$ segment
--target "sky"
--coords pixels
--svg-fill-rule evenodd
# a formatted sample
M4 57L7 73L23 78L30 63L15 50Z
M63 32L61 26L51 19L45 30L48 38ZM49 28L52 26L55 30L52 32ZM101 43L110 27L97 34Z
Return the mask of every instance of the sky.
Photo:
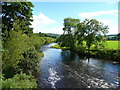
M62 28L64 27L63 25L64 21L63 23L64 18L70 17L71 18L80 19L82 21L86 19L86 18L91 19L96 19L101 22L105 24L103 25L108 25L109 29L109 33L107 34L117 34L118 32L118 3L116 2L32 2L34 6L33 11L33 18L32 27L34 28L33 31L35 33L41 32L44 33L51 33L62 34L63 32Z

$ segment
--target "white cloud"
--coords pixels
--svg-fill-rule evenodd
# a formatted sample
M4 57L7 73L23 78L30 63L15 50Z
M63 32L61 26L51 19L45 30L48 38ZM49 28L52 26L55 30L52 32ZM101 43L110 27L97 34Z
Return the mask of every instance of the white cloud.
M110 10L108 11L104 11L94 12L90 12L80 13L79 15L80 17L86 19L84 18L93 19L93 18L96 19L101 22L105 25L108 25L109 29L109 33L107 34L117 34L118 32L118 27L117 22L119 22L111 19L97 19L96 15L97 16L106 15L104 14L109 15L117 16L118 14L117 15L118 11L119 10ZM99 18L100 18L100 17L99 16Z
M109 34L118 34L119 33L118 30L118 25L111 25L109 26L110 30L109 28Z
M105 19L96 19L101 22L105 25L108 25L109 29L108 31L110 32L107 34L117 34L118 32L118 25L113 23L113 20Z
M117 24L113 24L113 21L108 19L96 19L101 22L105 25L108 25L109 29L109 33L107 34L117 34L118 32L118 25Z
M57 23L55 20L53 20L46 16L42 13L41 12L38 16L34 15L33 16L33 20L31 28L32 27L33 27L33 31L34 33L41 32L42 32L43 29L49 25L51 25ZM49 32L50 32L50 31L49 30Z
M89 18L90 19L95 17L96 16L104 15L105 14L114 15L118 15L117 12L118 14L118 10L111 10L107 11L103 11L93 12L89 12L81 13L78 15L82 18Z
M96 19L101 22L105 25L109 25L112 21L113 20L107 19Z

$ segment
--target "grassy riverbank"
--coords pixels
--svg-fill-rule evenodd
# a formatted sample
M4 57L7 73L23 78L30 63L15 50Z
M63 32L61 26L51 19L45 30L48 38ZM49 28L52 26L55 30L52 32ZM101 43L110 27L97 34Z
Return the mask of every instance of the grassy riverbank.
M120 52L119 45L120 41L106 41L106 44L104 48L103 49L99 49L91 48L94 50L90 50L90 55L89 56L92 57L102 58L107 59L119 61L120 59ZM88 49L84 50L83 52L80 50L73 51L75 52L79 54L79 55L83 55L88 56L88 51L86 50ZM70 50L70 48L68 47L62 47L58 44L55 45L50 47L55 48L61 49L64 50L68 49L66 50Z
M50 47L52 48L55 48L65 50L69 50L71 48L67 47L62 47L58 44L55 45Z
M120 41L106 41L105 49L119 49L120 47ZM69 49L69 47L61 47L61 46L57 44L53 46L50 47L61 49L67 49L65 48Z

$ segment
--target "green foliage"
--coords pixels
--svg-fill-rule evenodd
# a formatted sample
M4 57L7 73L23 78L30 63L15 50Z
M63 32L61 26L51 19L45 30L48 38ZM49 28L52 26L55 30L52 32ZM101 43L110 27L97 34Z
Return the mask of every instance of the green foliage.
M2 74L0 74L0 89L2 89Z
M33 34L32 35L30 38L30 42L32 42L30 44L34 45L36 49L38 49L42 46L41 45L50 43L56 41L54 40L57 40L50 37L39 37L39 35ZM34 41L34 42L33 43L33 41Z
M31 33L34 31L30 27L32 19L32 7L34 7L32 3L30 2L2 2L2 36L4 37L0 38L0 39L4 39L2 41L3 46L2 53L2 73L4 74L3 87L4 88L33 88L37 87L36 80L29 76L34 76L34 78L38 77L39 69L39 63L42 57L43 57L43 53L40 50L40 49L43 44L47 44L55 41L55 39L48 37L40 37L35 34ZM21 72L26 73L24 74L18 74Z
M3 76L2 84L2 88L37 88L37 84L35 79L31 76L27 75L23 73L18 74L14 75L14 77L7 79L6 80Z
M120 41L106 41L106 43L105 48L112 49L119 49L120 45L119 47L120 43Z
M59 34L47 33L42 33L40 32L35 34L39 34L40 37L51 37L57 39L60 35Z
M22 54L24 58L22 60L21 58L18 65L18 69L22 70L23 72L29 75L33 75L33 76L37 77L37 75L39 71L39 63L38 56L38 52L36 51L34 46L30 47L29 48L26 52L25 52Z
M27 39L28 41L29 37L21 32L10 31L10 38L8 38L6 42L3 42L3 49L4 47L3 56L3 70L6 66L7 67L11 66L16 67L19 62L19 60L23 58L22 52L23 53L28 49L29 45L27 43Z
M97 56L108 59L113 60L119 61L120 59L120 49L116 50L112 49L102 49L96 52Z
M10 38L8 38L6 42L3 42L3 48L4 48L2 57L4 58L2 60L3 72L7 78L11 77L15 74L20 72L21 70L25 73L29 75L32 74L34 76L36 76L39 71L39 62L43 55L39 49L40 49L43 44L47 44L54 41L56 39L54 39L47 37L39 37L33 34L33 35L30 36L32 37L27 36L27 35L22 33L22 31L16 31L12 30L14 31L10 31Z
M50 47L60 49L66 50L71 48L69 47L62 47L58 44L55 45Z
M79 19L69 18L65 18L64 21L64 28L63 29L64 33L62 34L70 34L75 33L72 31L75 31L77 27L77 24L81 21Z
M74 51L78 50L79 45L81 49L82 46L85 49L86 46L86 49L90 50L91 46L95 45L93 46L96 48L102 48L104 47L104 43L102 42L105 42L106 38L105 38L107 31L108 27L106 26L102 23L94 19L88 20L90 19L86 19L82 22L81 23L79 19L67 18L65 18L64 21L64 25L63 32L64 30L63 36L62 34L58 40L58 43L59 41L61 46L70 47L70 50ZM81 51L80 48L79 50Z
M86 38L84 38L86 42L86 46L87 46L89 50L92 45L98 46L102 46L103 45L102 42L103 42L107 39L105 38L107 31L108 33L107 29L108 31L108 26L104 26L104 24L94 19L88 20L90 19L87 19L84 21L85 27L84 31L85 29L84 33L85 31L85 36L84 37Z
M19 73L22 72L28 75L31 75L35 77L36 78L38 77L39 67L39 63L42 57L43 57L43 53L39 50L43 44L47 44L54 41L56 39L54 39L47 37L39 37L33 34L32 33L31 37L30 37L25 34L21 32L23 31L16 31L12 30L11 32L10 30L10 38L8 38L4 43L3 41L3 46L2 63L3 69L2 71L4 75L5 78L7 78L9 79L4 81L5 88L8 87L13 88L17 87L19 88L24 86L20 86L20 84L22 85L25 84L24 88L30 87L30 88L34 87L30 84L34 83L34 81L32 81L25 79L24 83L22 84L21 83L24 81L20 81L19 83L19 78L13 77L14 75ZM13 84L11 84L9 83L13 82ZM8 86L5 85L7 85L8 83ZM15 78L15 82L14 80Z
M30 2L2 2L2 32L3 40L6 41L7 37L8 39L10 35L9 34L10 31L14 29L14 26L18 24L19 26L23 28L24 29L21 29L24 33L30 35L28 34L32 33L32 29L30 27L31 23L29 23L33 20L31 19L32 15L32 7L34 7L32 3ZM25 22L22 24L20 24L20 22ZM19 28L18 30L20 30Z
M120 49L118 49L116 53L113 54L114 60L119 60L120 63Z
M70 18L65 18L64 21L64 25L63 32L64 30L63 36L62 34L58 40L57 38L57 42L59 42L60 47L57 45L51 47L58 48L65 47L69 47L71 51L77 52L78 53L82 55L86 55L90 56L91 55L101 57L108 59L116 60L120 60L120 56L119 45L119 41L106 41L107 38L106 35L108 32L108 26L107 26L100 22L95 19L86 19L82 22L79 21L81 20ZM119 34L117 36L119 39Z
M64 26L63 31L64 31L62 36L60 37L61 39L60 38L61 46L71 47L70 48L71 50L75 50L74 49L76 42L76 38L74 34L75 31L76 33L77 28L77 24L81 21L79 19L69 18L65 18L64 21Z

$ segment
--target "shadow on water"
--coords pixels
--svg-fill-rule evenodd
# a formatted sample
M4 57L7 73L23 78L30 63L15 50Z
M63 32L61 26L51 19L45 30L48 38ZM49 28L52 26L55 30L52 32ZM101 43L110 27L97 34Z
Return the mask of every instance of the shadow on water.
M110 62L103 60L92 58L88 58L80 56L79 56L75 53L68 50L64 50L51 48L49 47L56 44L57 43L51 43L53 44L46 45L42 47L42 50L44 54L44 56L41 61L40 64L41 68L40 69L40 86L43 88L118 88L119 86L120 75L119 68L120 70L120 65L115 65Z

